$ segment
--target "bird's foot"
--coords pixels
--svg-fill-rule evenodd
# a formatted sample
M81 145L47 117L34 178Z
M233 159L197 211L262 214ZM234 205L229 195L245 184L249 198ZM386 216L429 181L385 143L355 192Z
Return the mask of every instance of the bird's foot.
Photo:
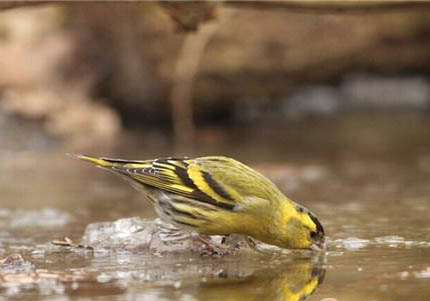
M222 257L233 254L237 248L234 246L232 247L224 246L215 242L209 237L201 234L197 236L197 239L201 242L203 246L201 250L201 255L212 256L218 256Z

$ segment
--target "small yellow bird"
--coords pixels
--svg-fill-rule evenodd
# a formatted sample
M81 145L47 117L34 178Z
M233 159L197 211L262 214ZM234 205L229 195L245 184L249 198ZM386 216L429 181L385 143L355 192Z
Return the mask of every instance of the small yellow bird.
M195 158L165 158L150 160L128 160L92 157L73 153L72 157L91 162L102 168L110 170L122 176L134 186L144 191L153 204L158 215L164 220L180 228L192 230L205 235L226 235L234 233L246 235L266 243L289 249L320 249L324 247L325 236L323 227L316 217L307 209L297 204L282 194L275 184L259 173L242 163L230 158L219 156L211 156Z

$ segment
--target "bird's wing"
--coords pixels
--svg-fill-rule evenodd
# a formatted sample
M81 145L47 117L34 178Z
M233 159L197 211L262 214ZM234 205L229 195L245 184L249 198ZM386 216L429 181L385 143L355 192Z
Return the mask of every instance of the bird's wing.
M279 190L272 182L261 174L244 164L231 158L219 156L212 156L208 157L195 158L194 160L204 172L210 176L205 182L209 183L213 182L211 186L212 190L218 194L230 199L239 204L248 198L257 198L264 199L268 201L272 199L281 199L285 197L283 195Z
M168 158L145 161L130 161L102 158L101 160L111 163L111 166L102 166L129 177L138 182L147 185L206 203L221 209L233 210L237 204L237 199L241 196L233 191L229 191L226 185L220 183L207 171L199 164L195 160L186 158Z

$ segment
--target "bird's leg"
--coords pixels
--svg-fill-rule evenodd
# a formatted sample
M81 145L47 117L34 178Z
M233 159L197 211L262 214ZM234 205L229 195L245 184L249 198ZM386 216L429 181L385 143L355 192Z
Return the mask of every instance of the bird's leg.
M208 248L213 251L215 251L216 245L215 247L215 243L210 240L211 239L206 236L201 234L200 233L197 237L197 239L201 242Z
M190 238L190 234L188 231L184 231L178 228L171 224L166 223L158 219L157 224L158 225L160 232L160 237L163 242L174 242L184 240Z
M244 246L247 246L253 249L256 248L256 244L257 244L252 238L246 235L242 234L231 234L223 236L221 244L222 242L223 246L225 244L233 248L240 248Z
M235 247L225 247L222 245L225 241L225 237L222 238L221 243L222 244L219 244L211 240L211 238L207 236L202 234L198 234L197 238L200 242L204 244L205 248L203 254L224 256L229 255L233 253L235 249Z
M257 243L249 236L245 236L245 240L250 248L255 249L256 249L256 247Z
M265 253L266 252L259 248L258 249L258 244L254 239L249 236L245 236L245 240L248 246L248 247L257 252L261 253Z

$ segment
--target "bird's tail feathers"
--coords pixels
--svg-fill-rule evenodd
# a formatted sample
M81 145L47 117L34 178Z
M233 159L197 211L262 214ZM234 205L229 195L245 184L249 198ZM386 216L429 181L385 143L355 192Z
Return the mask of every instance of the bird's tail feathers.
M114 162L115 160L103 158L93 157L81 154L66 153L68 154L65 154L73 158L82 160L90 162L100 167L109 168L113 166L116 162Z
M152 161L150 160L146 161L136 160L131 160L117 159L101 157L94 157L86 155L80 154L67 153L66 155L67 155L73 158L82 160L90 162L98 166L98 167L107 168L111 168L115 166L120 166L128 164L144 164Z

